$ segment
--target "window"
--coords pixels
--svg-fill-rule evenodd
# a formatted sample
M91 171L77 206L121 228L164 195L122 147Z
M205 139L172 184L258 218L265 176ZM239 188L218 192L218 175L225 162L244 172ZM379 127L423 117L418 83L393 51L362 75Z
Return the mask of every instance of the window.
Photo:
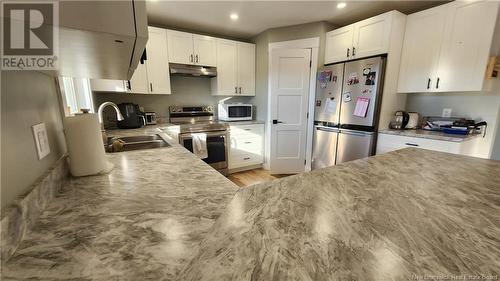
M59 77L59 85L60 85L63 102L64 109L66 116L81 112L82 109L87 109L91 112L95 112L92 97L92 93L90 85L89 79L85 78Z

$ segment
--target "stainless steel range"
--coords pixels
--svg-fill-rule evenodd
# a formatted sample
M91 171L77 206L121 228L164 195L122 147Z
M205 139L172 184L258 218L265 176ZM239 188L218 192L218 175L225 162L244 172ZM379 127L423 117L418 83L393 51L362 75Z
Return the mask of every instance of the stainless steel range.
M208 157L202 160L224 175L227 175L228 169L228 147L227 145L229 136L228 132L229 126L225 123L221 123L214 121L214 106L170 106L169 110L170 118L170 123L179 125L179 143L192 152L193 152L193 139L192 135L196 133L206 133L206 142Z

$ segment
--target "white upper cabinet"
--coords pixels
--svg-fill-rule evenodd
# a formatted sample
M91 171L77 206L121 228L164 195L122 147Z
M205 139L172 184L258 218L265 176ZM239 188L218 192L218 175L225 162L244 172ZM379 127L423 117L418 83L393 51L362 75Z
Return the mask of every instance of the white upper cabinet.
M247 96L255 96L255 45L253 44L221 39L217 39L217 77L212 78L212 94L217 95L234 96L238 95Z
M188 64L194 64L193 43L193 37L191 33L182 32L170 30L167 30L168 52L169 62L173 63Z
M391 27L392 12L391 12L370 18L354 24L353 46L352 57L357 58L361 58L386 53L389 47Z
M478 91L482 90L491 45L499 6L499 1L455 1L449 5L448 15L446 21L445 29L437 71L437 79L439 79L439 84L434 85L435 90L439 92L468 91Z
M396 11L391 11L338 29L331 31L326 34L325 56L325 64L327 64L388 53L391 37L392 27L396 13L401 14Z
M124 80L99 79L90 79L90 83L92 91L103 92L126 92L127 88Z
M354 29L354 25L350 25L348 26L331 31L326 34L325 53L325 64L330 63L348 60L352 54L353 41Z
M217 42L217 77L212 78L212 95L226 95L231 96L237 94L238 88L237 66L238 50L237 42L228 40L218 39Z
M128 85L128 91L126 91L130 93L143 94L148 94L149 92L149 88L147 74L146 62L144 60L144 63L139 62L139 63L132 76L130 80L127 81Z
M167 30L168 51L169 59L171 63L189 64L193 65L214 66L216 65L216 39L212 37L170 30Z
M255 96L255 45L246 43L238 43L237 48L237 70L238 90L238 94L244 96Z
M498 1L455 1L444 5L417 13L408 16L398 87L398 92L404 93L421 92L445 92L468 91L481 91L483 87L484 77L491 46L499 5Z
M212 37L193 34L193 44L194 52L193 50L195 64L206 66L216 66L216 39Z
M147 73L147 79L149 83L149 93L156 94L171 94L170 81L168 53L167 50L167 33L165 29L149 27L149 39L146 47L147 57L146 65Z
M401 59L400 70L398 84L398 92L426 92L431 91L432 86L435 81L435 70L441 46L440 42L444 27L446 11L446 7L440 6L435 8L430 9L407 16L406 29L403 48L403 55Z

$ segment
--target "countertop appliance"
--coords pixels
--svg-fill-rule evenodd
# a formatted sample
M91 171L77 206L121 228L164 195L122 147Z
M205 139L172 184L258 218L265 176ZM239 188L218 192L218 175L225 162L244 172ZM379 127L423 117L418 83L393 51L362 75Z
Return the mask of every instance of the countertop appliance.
M389 128L399 130L404 130L407 126L409 122L410 116L406 111L396 111L392 121L390 122L389 127Z
M386 56L382 56L326 66L319 70L316 83L316 90L314 120L315 127L314 131L312 169L316 169L370 156L375 153L376 135L379 117L379 110L382 93Z
M231 104L218 104L218 119L224 121L244 121L253 119L253 105L249 104L237 103Z
M208 157L202 160L224 175L228 174L228 151L229 129L229 124L214 121L214 110L213 106L171 106L169 109L170 116L169 121L173 124L179 125L179 143L193 153L193 134L200 133L205 133Z
M146 124L147 125L153 125L157 124L156 113L154 112L146 112L144 113Z
M405 128L408 129L417 129L419 126L420 117L419 113L415 112L408 112L409 118L408 122Z
M139 105L131 103L122 103L117 105L124 119L117 122L118 128L123 129L128 129L139 128L143 127L146 123L144 113L140 111Z

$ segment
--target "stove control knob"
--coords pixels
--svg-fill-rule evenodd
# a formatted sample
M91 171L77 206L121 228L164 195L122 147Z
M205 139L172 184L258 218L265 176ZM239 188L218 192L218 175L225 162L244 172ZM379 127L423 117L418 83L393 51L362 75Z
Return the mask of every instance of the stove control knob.
M204 108L204 111L211 112L213 112L214 109L213 106L207 106L208 107Z

